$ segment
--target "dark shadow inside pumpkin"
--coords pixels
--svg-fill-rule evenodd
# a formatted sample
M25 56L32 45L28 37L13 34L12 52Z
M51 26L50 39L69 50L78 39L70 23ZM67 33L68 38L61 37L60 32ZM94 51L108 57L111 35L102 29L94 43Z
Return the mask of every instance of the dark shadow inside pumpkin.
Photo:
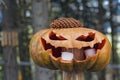
M102 49L105 43L105 39L103 39L101 43L99 42L93 45L95 46L92 48L90 46L86 47L82 47L81 49L73 48L69 48L67 49L63 47L58 47L56 48L49 43L46 43L45 39L41 38L42 43L45 50L51 49L52 51L52 55L56 58L62 57L61 56L63 51L64 52L72 52L74 56L74 59L81 60L85 60L88 55L86 55L84 51L88 49L94 49L95 51L95 52L100 49Z
M52 40L67 40L67 39L60 35L56 35L56 33L52 32L49 34L49 38Z
M91 32L90 33L89 32L87 36L83 35L81 35L75 40L82 41L89 42L94 40L95 34L96 33Z

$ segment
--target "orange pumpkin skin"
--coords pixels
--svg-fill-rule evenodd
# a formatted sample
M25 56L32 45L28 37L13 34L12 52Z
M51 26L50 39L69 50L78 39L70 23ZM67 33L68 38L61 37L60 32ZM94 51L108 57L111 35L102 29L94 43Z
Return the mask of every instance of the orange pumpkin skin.
M30 42L30 51L31 57L32 57L34 62L38 65L42 67L45 67L51 69L60 69L64 71L78 71L83 70L98 71L104 69L108 64L110 60L111 50L111 46L106 36L99 32L95 30L86 28L69 28L57 29L49 28L51 29L46 29L38 32L33 36ZM72 60L62 60L61 55L61 53L64 49L68 49L73 51L74 57ZM85 48L94 48L96 51L94 55L90 56L84 55L84 53L80 51L87 49ZM76 56L78 55L81 56L78 54L83 54L85 58L83 59L78 59L80 58Z

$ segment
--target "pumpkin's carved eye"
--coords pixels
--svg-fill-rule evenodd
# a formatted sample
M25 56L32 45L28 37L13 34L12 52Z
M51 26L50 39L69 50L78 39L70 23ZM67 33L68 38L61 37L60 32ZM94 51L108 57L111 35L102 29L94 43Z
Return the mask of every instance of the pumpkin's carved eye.
M49 36L50 39L53 40L67 40L67 39L60 35L57 35L53 32L51 32Z
M95 37L95 33L91 32L90 33L89 32L87 36L83 35L79 36L76 40L81 41L90 42L88 41L93 41Z
M95 49L102 49L106 42L106 40L104 38L101 43L96 43L94 46Z

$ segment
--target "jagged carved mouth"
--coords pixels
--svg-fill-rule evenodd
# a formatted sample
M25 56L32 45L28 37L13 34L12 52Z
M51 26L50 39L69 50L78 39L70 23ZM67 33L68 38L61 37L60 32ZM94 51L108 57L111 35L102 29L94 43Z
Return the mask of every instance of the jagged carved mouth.
M100 42L93 44L95 45L91 48L90 46L84 47L80 48L82 49L72 48L58 47L56 48L49 43L45 43L47 42L42 38L41 39L42 43L45 50L51 49L52 51L52 56L55 58L60 58L58 57L62 58L63 55L64 57L65 53L67 58L66 60L70 60L74 59L79 60L84 60L89 56L94 56L96 54L97 50L98 50L102 49L105 43L105 39L104 38L100 44Z

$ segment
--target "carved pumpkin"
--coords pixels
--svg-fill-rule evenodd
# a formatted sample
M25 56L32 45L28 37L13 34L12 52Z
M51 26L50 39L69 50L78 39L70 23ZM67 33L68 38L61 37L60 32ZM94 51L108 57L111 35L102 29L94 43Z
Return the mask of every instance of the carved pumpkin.
M72 18L61 18L52 22L50 26L52 27L49 29L42 30L36 33L33 37L30 43L30 52L34 62L38 65L42 67L45 67L51 69L60 69L64 71L76 71L85 70L98 71L104 69L107 64L108 64L110 60L111 46L106 36L99 32L95 30L86 28L82 28L82 23Z

